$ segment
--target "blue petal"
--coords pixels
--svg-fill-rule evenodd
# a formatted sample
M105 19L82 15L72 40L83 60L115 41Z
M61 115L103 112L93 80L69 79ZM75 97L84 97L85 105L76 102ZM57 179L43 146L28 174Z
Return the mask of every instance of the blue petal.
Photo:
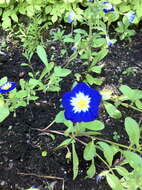
M68 120L70 120L75 123L78 122L89 122L95 120L98 116L98 112L99 114L98 107L97 109L93 108L94 109L90 109L90 111L84 112L83 111L79 113L75 113L71 110L66 110L65 113L65 118Z
M16 83L14 82L7 82L1 86L0 87L0 93L2 93L3 94L8 92L12 90L16 87ZM3 87L6 83L10 83L11 85L11 86L8 90L7 88L6 90L2 89Z
M72 23L74 21L75 13L73 10L71 10L68 17L68 23Z
M84 94L88 94L87 91L88 93L91 88L86 84L82 82L83 83L78 83L73 89L72 91L76 93L78 93L80 91L86 93Z
M136 16L135 12L130 11L130 12L127 13L127 16L130 23L132 23L134 20Z
M102 10L106 13L114 11L114 8L113 7L109 8L106 7ZM103 5L108 5L112 6L112 4L108 2L103 2Z

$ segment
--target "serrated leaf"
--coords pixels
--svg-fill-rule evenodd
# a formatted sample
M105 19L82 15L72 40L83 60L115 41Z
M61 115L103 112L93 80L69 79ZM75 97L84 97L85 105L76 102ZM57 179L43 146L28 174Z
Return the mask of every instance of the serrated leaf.
M85 147L83 154L84 159L88 161L88 160L92 160L96 154L96 149L93 141L92 141L88 143Z
M110 103L106 102L104 102L104 105L107 112L110 116L111 117L115 119L117 119L121 118L122 114L121 113L115 106Z
M139 126L135 120L130 117L127 117L125 120L125 128L127 133L129 137L130 142L132 146L134 145L139 146L140 132Z

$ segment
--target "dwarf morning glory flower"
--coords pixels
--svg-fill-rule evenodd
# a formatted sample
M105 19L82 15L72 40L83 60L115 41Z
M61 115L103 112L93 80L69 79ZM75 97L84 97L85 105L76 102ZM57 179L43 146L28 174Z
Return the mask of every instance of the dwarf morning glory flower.
M134 20L136 16L135 12L131 11L126 14L126 15L130 23L132 23Z
M75 16L75 12L72 10L71 10L68 17L68 23L72 23L74 20Z
M76 51L76 47L73 46L71 49L72 51Z
M113 41L108 38L110 37L106 37L107 45L110 47L112 47L114 43Z
M4 83L1 87L0 85L0 93L6 93L12 90L16 87L16 83L14 82L8 82Z
M104 7L103 11L106 13L114 11L114 9L111 3L107 2L103 2Z
M79 83L73 88L71 92L66 92L63 97L62 100L62 104L65 110L64 114L66 119L69 120L71 120L73 122L89 122L94 120L97 118L99 110L99 106L101 102L102 97L99 92L94 89L90 88L87 84L83 83Z

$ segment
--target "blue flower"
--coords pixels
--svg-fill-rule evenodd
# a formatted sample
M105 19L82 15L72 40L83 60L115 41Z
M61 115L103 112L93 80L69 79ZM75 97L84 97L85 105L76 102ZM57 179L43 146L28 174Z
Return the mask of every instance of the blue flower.
M108 47L112 47L114 43L113 41L108 38L110 37L106 37L106 39Z
M114 9L111 3L107 2L103 2L104 7L103 11L106 13L114 11Z
M130 23L132 23L134 20L136 16L135 12L131 11L126 14L126 15Z
M90 88L87 84L83 83L79 83L73 88L71 92L66 92L63 97L62 100L62 104L65 110L64 114L66 119L69 120L71 120L73 122L89 122L94 120L97 118L99 111L99 106L101 102L102 97L99 92L94 89Z
M74 45L71 49L72 51L76 51L76 47Z
M1 87L0 85L0 93L2 93L3 94L8 92L12 90L16 87L16 83L14 82L8 82L4 83Z
M68 17L68 23L72 23L74 20L75 16L75 12L72 10L71 10Z

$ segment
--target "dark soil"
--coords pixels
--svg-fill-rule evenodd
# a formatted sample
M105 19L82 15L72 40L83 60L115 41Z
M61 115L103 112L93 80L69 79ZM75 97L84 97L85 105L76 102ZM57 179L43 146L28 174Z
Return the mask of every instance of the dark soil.
M97 175L105 169L100 160L96 160L97 171L96 176L92 179L85 179L86 173L86 169L90 163L84 161L80 159L80 166L79 174L76 180L72 181L72 162L67 163L65 156L67 152L67 149L62 149L54 151L52 150L65 139L63 136L57 135L54 141L48 135L38 135L41 133L35 129L42 129L49 125L52 122L56 115L61 109L60 104L60 100L64 92L68 91L72 84L73 80L73 75L68 76L61 84L62 89L60 93L53 93L49 92L46 94L39 93L39 98L36 103L31 102L29 106L25 108L19 108L16 112L16 117L14 117L12 113L0 126L0 190L17 190L29 188L33 185L39 186L44 190L53 187L54 190L62 190L63 182L65 186L64 190L110 190L104 179L97 183ZM133 38L132 42L121 42L116 44L110 49L110 53L104 61L105 65L102 75L105 79L103 87L108 86L117 91L117 89L121 84L125 84L133 88L142 89L142 61L141 57L142 49L142 35L140 34ZM0 55L0 78L7 76L9 80L18 82L20 78L27 78L29 70L28 68L19 66L21 63L26 61L24 57L21 56L21 50L17 47L16 49L13 44L9 44L9 48L6 56ZM142 118L142 114L135 111L122 108L121 109L123 116L121 120L115 120L110 118L105 112L103 108L100 109L100 119L104 122L106 127L103 132L102 136L106 139L113 139L113 131L117 131L120 137L119 141L124 144L129 142L123 129L124 127L124 120L125 116L130 116L138 121ZM69 65L73 72L83 72L84 69L79 62L76 68L76 62ZM38 58L34 56L32 63L35 70L41 70L42 65ZM64 130L64 126L57 124L53 124L51 128L52 129ZM82 149L81 145L77 145L77 151L80 158L82 157ZM131 66L133 71L127 74L122 74ZM48 153L46 157L41 156L42 151L47 151ZM55 46L55 51L58 52L58 47ZM102 87L98 87L96 88L101 89Z

